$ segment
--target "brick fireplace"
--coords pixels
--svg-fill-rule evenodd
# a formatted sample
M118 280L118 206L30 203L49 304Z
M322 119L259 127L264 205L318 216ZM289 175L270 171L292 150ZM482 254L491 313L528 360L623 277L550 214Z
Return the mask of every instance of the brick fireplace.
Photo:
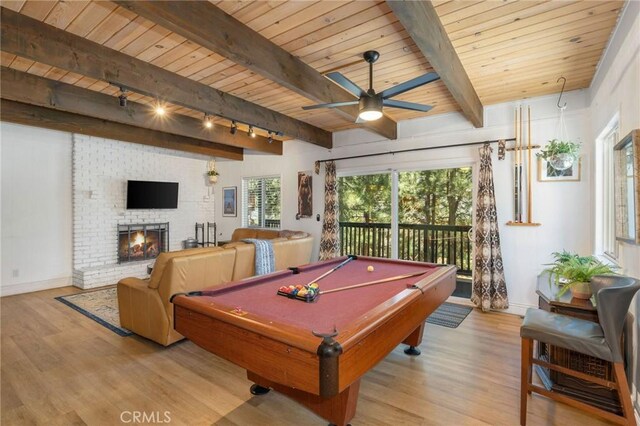
M181 249L182 241L194 236L194 223L212 221L214 214L214 196L211 188L205 184L205 174L210 157L76 134L73 138L73 285L83 289L115 284L121 279L127 277L148 278L147 266L160 252ZM178 209L148 209L126 210L127 180L165 181L180 182ZM131 234L126 230L124 226L131 227ZM126 239L119 231L126 233Z

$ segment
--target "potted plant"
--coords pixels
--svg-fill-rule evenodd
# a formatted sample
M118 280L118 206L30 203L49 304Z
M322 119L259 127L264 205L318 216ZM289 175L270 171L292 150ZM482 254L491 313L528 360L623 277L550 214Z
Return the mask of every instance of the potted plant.
M580 147L580 143L568 141L564 141L556 139L552 139L540 152L535 155L545 160L556 170L565 170L571 167L579 157Z
M589 283L594 276L599 275L616 274L612 267L603 263L593 256L581 256L564 251L560 253L552 253L556 260L545 271L549 272L554 278L555 282L560 288L557 296L561 296L570 290L573 297L581 299L588 299L592 296L592 291Z
M219 174L215 169L212 169L208 171L207 174L209 178L209 182L213 184L217 183Z

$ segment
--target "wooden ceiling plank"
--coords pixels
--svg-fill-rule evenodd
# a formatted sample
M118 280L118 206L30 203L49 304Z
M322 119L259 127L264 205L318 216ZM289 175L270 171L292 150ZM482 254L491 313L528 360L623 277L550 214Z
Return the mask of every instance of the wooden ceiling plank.
M284 17L275 24L264 28L260 32L263 36L275 43L274 39L288 33L296 28L303 27L307 27L311 21L321 15L326 16L337 9L345 5L344 3L335 1L328 2L324 1L308 2L306 8ZM331 21L325 20L324 25ZM251 26L254 30L256 27Z
M448 32L454 31L457 28L463 27L470 24L474 24L478 22L483 22L491 16L499 15L505 13L496 10L509 5L515 5L523 2L510 1L512 2L486 1L470 4L469 6L452 13L445 15L440 14L437 8L436 9L442 23L447 29ZM519 7L525 7L521 3Z
M66 29L75 18L89 5L89 1L83 0L81 1L73 1L69 2L65 1L60 1L56 3L43 22L61 29Z
M189 8L181 7L180 3L159 1L153 2L117 1L117 3L213 51L254 72L264 76L288 89L316 102L336 102L354 100L353 96L326 79L314 69L220 9L208 3L192 3ZM397 124L389 118L384 116L379 120L363 123L364 127L392 140L397 138ZM357 105L335 109L354 121L359 114Z
M264 137L253 138L241 134L233 135L219 127L207 129L202 125L202 120L172 114L170 118L158 120L148 106L129 101L126 107L120 107L117 98L88 89L84 89L77 86L62 83L7 68L2 68L0 74L2 92L1 96L5 99L64 111L134 126L138 126L197 139L202 139L208 142L255 150L278 155L282 155L282 145L276 141L270 145Z
M147 20L141 17L137 16L118 31L115 33L107 40L101 44L111 49L119 51L143 35L147 31L155 26L153 22Z
M290 2L282 2L268 12L269 13L262 14L251 20L242 20L246 25L254 31L260 33L264 38L270 38L261 32L271 24L273 28L278 26L281 21L313 5L313 1L292 1ZM274 22L278 25L273 25ZM240 20L234 17L234 19Z
M501 25L481 32L454 40L453 43L456 48L472 43L476 43L484 41L490 44L498 40L506 38L511 38L524 33L529 33L543 30L567 23L567 20L575 20L588 17L608 10L615 9L614 2L591 2L587 1L583 2L570 3L564 6L555 8L546 12L533 15L521 20L513 21L505 25ZM564 5L565 3L558 2L553 5Z
M163 67L163 68L169 64L179 60L184 57L185 57L194 52L199 48L195 43L185 40L183 43L165 52L161 55L151 61L151 63L157 66Z
M482 0L453 0L455 1L436 2L432 2L437 11L439 15L444 16L451 14L468 7L483 2Z
M2 0L2 6L12 10L16 12L20 12L20 11L26 2L26 0Z
M85 37L95 28L111 15L118 6L110 2L98 1L99 2L92 1L89 4L65 29L65 30L77 35Z
M483 127L483 106L446 33L432 5L428 2L404 2L388 1L387 3L434 69L438 73L467 118L476 127Z
M208 87L187 78L183 78L163 69L55 28L1 7L3 25L1 29L3 44L3 50L75 72L82 73L88 77L112 82L132 89L138 92L160 97L175 104L204 110L213 114L244 122L251 123L257 127L283 132L289 136L327 147L332 146L332 136L330 132L321 129Z
M57 0L51 1L46 1L28 0L19 12L25 15L38 20L44 20L51 10L56 6Z
M0 51L0 64L3 66L9 67L12 62L16 57L15 55L7 53L7 52Z
M548 36L538 35L527 37L523 40L521 39L512 45L506 43L500 48L496 50L481 52L477 54L468 53L460 54L461 59L464 65L467 69L477 65L485 64L489 61L499 61L510 58L522 52L529 52L544 51L547 47L554 48L557 46L564 45L572 48L569 50L579 49L582 43L583 37L594 37L605 34L607 39L611 32L611 26L612 22L606 21L601 21L596 24L592 24L579 29L566 32L558 33L551 31ZM565 45L568 43L576 43L569 46ZM611 18L615 21L615 16Z
M208 142L134 126L126 125L77 114L1 99L0 106L3 121L32 126L117 140L193 153L242 161L243 157L242 149L224 146L218 146Z
M306 22L302 22L297 26L288 31L273 37L269 37L271 41L290 51L285 44L295 40L315 34L316 32L332 26L336 23L350 18L355 14L365 10L365 3L357 1L351 1L346 3L336 2L331 2L339 5L339 7L330 12L321 14ZM327 4L323 1L319 3ZM372 6L370 9L374 9Z
M35 62L31 60L18 56L16 56L12 62L10 66L11 68L26 72Z
M517 46L518 49L527 48L531 45L538 45L542 43L536 40L543 40L548 37L555 36L558 38L576 31L582 32L588 27L596 27L604 21L617 20L618 11L607 10L601 13L563 23L550 27L545 28L543 31L532 31L522 32L512 37L510 34L495 37L490 43L486 40L456 48L456 50L462 58L477 56L506 50L512 46Z
M455 45L456 40L468 36L480 34L484 31L499 27L514 22L521 21L529 17L558 8L558 5L551 1L531 1L530 0L505 3L493 2L501 7L484 12L468 18L445 25L452 41Z
M117 6L110 15L88 33L86 37L90 40L100 44L103 44L113 37L117 33L131 23L132 20L135 19L135 15L125 9Z
M571 48L570 43L563 44L554 48L550 47L548 51L537 51L524 55L520 55L498 61L490 61L482 65L478 64L475 66L466 66L468 72L473 73L475 79L483 76L496 74L507 69L511 70L525 67L530 67L532 63L536 63L554 61L565 61L583 54L586 52L593 53L600 55L603 49L601 36L594 40L587 40L572 52L568 51L567 47Z

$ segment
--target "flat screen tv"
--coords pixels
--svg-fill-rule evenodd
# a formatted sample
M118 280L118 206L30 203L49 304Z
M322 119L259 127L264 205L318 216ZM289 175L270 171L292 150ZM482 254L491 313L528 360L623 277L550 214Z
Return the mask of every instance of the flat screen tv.
M142 181L129 180L127 186L127 209L176 209L178 205L178 182L164 182Z

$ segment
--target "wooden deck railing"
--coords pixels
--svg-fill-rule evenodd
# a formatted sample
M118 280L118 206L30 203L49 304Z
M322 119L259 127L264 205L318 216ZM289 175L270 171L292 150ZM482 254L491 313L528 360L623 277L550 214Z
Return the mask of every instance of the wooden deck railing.
M470 226L399 224L398 256L400 259L438 263L455 264L459 269L457 274L471 276L472 260L472 246L469 236ZM391 223L364 223L340 222L340 242L342 255L351 254L389 258L391 254Z

